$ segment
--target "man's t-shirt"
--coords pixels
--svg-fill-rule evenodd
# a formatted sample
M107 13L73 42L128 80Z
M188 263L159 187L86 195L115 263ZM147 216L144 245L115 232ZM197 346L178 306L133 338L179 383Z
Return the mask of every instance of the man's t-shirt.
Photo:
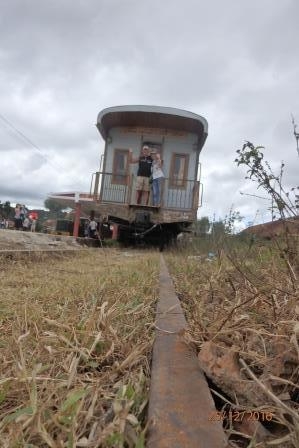
M90 231L91 230L96 230L97 228L97 224L95 220L91 220L89 224Z
M151 156L141 156L139 159L139 165L138 169L137 176L148 177L152 176L151 175L151 170L152 162L153 160Z

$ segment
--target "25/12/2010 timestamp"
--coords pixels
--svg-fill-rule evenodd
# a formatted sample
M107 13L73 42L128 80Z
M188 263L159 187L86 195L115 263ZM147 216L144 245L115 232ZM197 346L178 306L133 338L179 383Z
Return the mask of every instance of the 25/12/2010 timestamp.
M226 419L230 420L234 422L242 422L244 418L250 421L272 421L274 414L270 411L251 411L245 410L243 411L232 410L228 411L214 411L209 414L208 421L222 421Z

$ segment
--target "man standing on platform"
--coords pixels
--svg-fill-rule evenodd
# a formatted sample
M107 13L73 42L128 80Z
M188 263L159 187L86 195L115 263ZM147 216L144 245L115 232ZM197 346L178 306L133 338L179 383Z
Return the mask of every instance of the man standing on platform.
M132 149L129 150L129 163L139 163L138 168L137 174L136 191L136 203L141 205L143 193L145 198L145 205L148 205L149 200L150 188L150 181L152 164L153 160L150 154L150 148L146 145L142 147L142 152L141 156L135 159L132 158Z

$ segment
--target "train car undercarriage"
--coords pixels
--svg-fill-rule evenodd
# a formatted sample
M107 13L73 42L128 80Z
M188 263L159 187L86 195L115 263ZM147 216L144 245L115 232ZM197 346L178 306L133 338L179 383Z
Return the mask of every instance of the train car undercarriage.
M143 245L141 244L159 246L161 251L166 246L176 241L178 234L184 232L190 232L190 227L193 222L173 222L169 223L157 222L153 223L149 212L145 211L136 211L135 220L130 223L111 216L107 219L112 229L112 237L123 243L128 244Z

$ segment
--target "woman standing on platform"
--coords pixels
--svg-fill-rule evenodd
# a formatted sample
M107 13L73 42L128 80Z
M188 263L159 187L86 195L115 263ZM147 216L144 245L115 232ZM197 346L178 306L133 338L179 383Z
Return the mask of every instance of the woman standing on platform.
M162 163L161 157L159 153L153 152L152 155L153 160L152 165L152 186L153 202L153 206L160 207L161 199L161 195L163 182L164 176L165 178L162 168Z

